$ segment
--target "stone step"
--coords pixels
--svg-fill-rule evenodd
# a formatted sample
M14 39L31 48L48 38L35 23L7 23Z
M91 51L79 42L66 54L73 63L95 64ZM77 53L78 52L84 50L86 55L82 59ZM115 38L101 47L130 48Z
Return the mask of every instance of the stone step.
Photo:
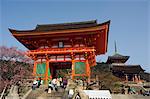
M44 86L39 86L41 87L34 90L32 90L32 91L27 98L28 99L61 99L64 93L64 89L62 88L58 88L58 91L52 91L52 93L47 93L47 91L44 91L48 88Z
M37 97L39 98L35 98L38 99L62 99L62 97Z

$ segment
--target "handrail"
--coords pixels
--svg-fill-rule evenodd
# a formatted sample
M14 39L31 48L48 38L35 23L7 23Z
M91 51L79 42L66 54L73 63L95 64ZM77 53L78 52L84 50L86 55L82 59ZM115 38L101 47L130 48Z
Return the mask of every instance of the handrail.
M93 48L95 47L79 47L81 48L77 47L79 48L50 48L40 49L27 51L27 55L34 54L54 54L67 53L77 53L88 52L92 52L97 51Z

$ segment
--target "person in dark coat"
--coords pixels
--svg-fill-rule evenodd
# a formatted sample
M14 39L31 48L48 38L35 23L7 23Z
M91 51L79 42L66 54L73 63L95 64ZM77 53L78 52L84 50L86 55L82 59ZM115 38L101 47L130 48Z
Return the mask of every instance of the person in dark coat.
M122 88L122 94L125 94L125 90L126 89Z
M41 76L38 81L38 85L37 88L39 88L41 84Z

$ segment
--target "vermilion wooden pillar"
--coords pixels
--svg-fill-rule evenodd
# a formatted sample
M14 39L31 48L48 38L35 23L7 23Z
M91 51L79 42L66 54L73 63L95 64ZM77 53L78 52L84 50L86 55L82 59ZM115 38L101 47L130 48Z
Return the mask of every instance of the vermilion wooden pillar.
M46 59L46 64L45 77L45 84L48 84L48 75L49 65L49 61L50 60Z
M88 82L90 82L90 72L91 74L89 63L87 58L86 61L86 74L88 78Z
M128 82L128 75L126 73L125 77L125 81Z
M132 81L135 82L135 79L133 74Z
M136 73L135 76L135 82L138 82L138 78Z
M141 79L139 74L138 77L138 81L141 82Z
M75 71L75 61L76 60L72 59L72 78L74 81Z
M33 76L36 76L36 72L37 64L36 60L34 60L34 64L33 71Z

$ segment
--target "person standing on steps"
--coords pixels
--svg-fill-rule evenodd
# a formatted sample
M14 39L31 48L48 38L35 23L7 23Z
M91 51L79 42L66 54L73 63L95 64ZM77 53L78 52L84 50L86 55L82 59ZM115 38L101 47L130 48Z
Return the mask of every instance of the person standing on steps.
M126 89L122 88L122 94L125 94L125 90Z
M35 89L38 85L38 81L35 79L34 79L32 87L32 90L36 90Z
M131 94L131 89L129 85L128 90L128 94Z
M63 78L63 88L65 89L67 85L67 79L65 78Z
M63 82L61 77L59 78L60 84L60 86L63 87Z
M51 83L52 83L55 89L56 92L57 90L57 82L56 78L54 78Z
M51 93L52 90L54 90L54 87L52 83L51 84L51 80L48 85L48 93Z
M39 88L41 84L41 76L38 81L38 85L37 88Z

